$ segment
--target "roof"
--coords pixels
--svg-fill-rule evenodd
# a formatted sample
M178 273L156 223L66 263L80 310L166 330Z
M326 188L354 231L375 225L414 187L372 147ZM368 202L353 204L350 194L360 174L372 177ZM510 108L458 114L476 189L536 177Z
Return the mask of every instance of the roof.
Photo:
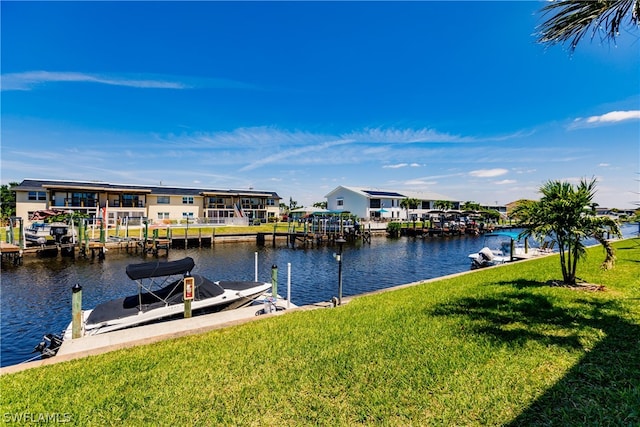
M117 184L100 181L47 180L37 179L25 179L18 185L11 188L12 191L41 191L44 189L74 189L86 191L97 191L128 192L149 193L155 195L180 195L209 196L213 195L226 194L240 197L244 196L253 197L259 196L264 197L280 198L276 192L248 190L226 190L180 187L154 186L147 186L128 184Z
M339 186L326 195L327 199L332 194L340 189L342 189L356 193L366 197L396 198L400 199L409 198L415 198L419 200L424 200L435 201L439 200L452 201L458 201L460 200L434 192L401 191L397 191L381 189L375 189L363 187L357 187Z

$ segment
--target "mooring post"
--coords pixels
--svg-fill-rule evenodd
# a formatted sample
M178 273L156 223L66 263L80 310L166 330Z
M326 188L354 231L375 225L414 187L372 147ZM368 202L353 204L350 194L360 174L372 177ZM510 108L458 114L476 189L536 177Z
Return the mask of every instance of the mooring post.
M183 280L183 291L184 313L184 318L192 318L192 312L191 301L193 300L195 291L195 278L188 273L186 274Z
M255 277L254 281L257 282L258 282L258 254L257 250L254 254L254 277Z
M72 288L72 339L80 338L82 335L82 288L79 284L75 284Z
M342 305L342 292L343 288L342 275L342 252L343 244L347 242L341 237L334 241L339 244L339 250L337 254L336 253L336 257L338 264L338 305Z
M287 309L291 308L290 307L291 293L291 263L288 263L287 266L288 275L287 286Z
M99 240L100 238L100 243L104 243L106 242L105 227L105 222L106 218L102 217L102 218L100 221L100 235Z
M277 265L274 264L272 267L272 272L271 276L272 280L272 297L274 298L274 302L277 298L278 286L278 269Z
M19 248L21 249L25 249L26 247L26 240L24 234L25 233L24 228L24 222L22 218L20 217L15 217L17 218L15 219L19 221Z

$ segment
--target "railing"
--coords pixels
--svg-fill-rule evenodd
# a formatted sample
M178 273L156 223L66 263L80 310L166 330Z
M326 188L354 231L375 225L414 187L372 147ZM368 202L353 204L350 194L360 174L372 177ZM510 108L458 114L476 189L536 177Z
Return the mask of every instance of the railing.
M123 202L119 200L113 200L109 202L109 207L113 207L120 208L118 207L127 208L143 208L146 206L145 205L144 201L132 202L134 201L125 201Z

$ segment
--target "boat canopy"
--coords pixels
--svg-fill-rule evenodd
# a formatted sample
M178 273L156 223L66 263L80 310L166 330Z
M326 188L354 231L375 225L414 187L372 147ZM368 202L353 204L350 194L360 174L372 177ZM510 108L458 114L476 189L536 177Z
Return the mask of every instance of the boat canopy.
M513 240L518 241L519 239L519 232L505 231L497 231L499 232L494 232L486 234L485 233L485 237L495 237L493 236L507 237L511 238Z
M185 274L189 272L194 268L195 264L194 260L190 257L186 257L179 260L162 262L158 261L134 264L131 264L126 267L126 273L129 278L133 280L174 275L181 274Z

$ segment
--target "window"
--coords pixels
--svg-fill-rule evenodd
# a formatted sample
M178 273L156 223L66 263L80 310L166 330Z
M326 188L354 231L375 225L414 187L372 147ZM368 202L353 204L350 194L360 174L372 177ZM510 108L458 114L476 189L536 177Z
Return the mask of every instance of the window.
M338 207L343 207L344 205L344 199L342 198L338 198L336 201Z
M72 200L72 206L81 207L97 207L97 193L79 192L73 192L71 202Z
M183 212L182 214L183 218L186 218L193 219L194 215L193 212Z
M169 219L170 215L169 212L158 212L158 219Z
M28 200L35 201L46 201L46 192L38 191L30 191L28 194Z
M168 196L157 196L157 204L170 204L170 197Z
M122 206L125 207L137 207L142 206L141 202L138 195L132 194L123 194L122 197Z
M370 203L369 207L375 209L377 209L381 208L381 200L379 199L370 199Z
M183 196L182 201L183 204L194 204L194 200L193 196Z

